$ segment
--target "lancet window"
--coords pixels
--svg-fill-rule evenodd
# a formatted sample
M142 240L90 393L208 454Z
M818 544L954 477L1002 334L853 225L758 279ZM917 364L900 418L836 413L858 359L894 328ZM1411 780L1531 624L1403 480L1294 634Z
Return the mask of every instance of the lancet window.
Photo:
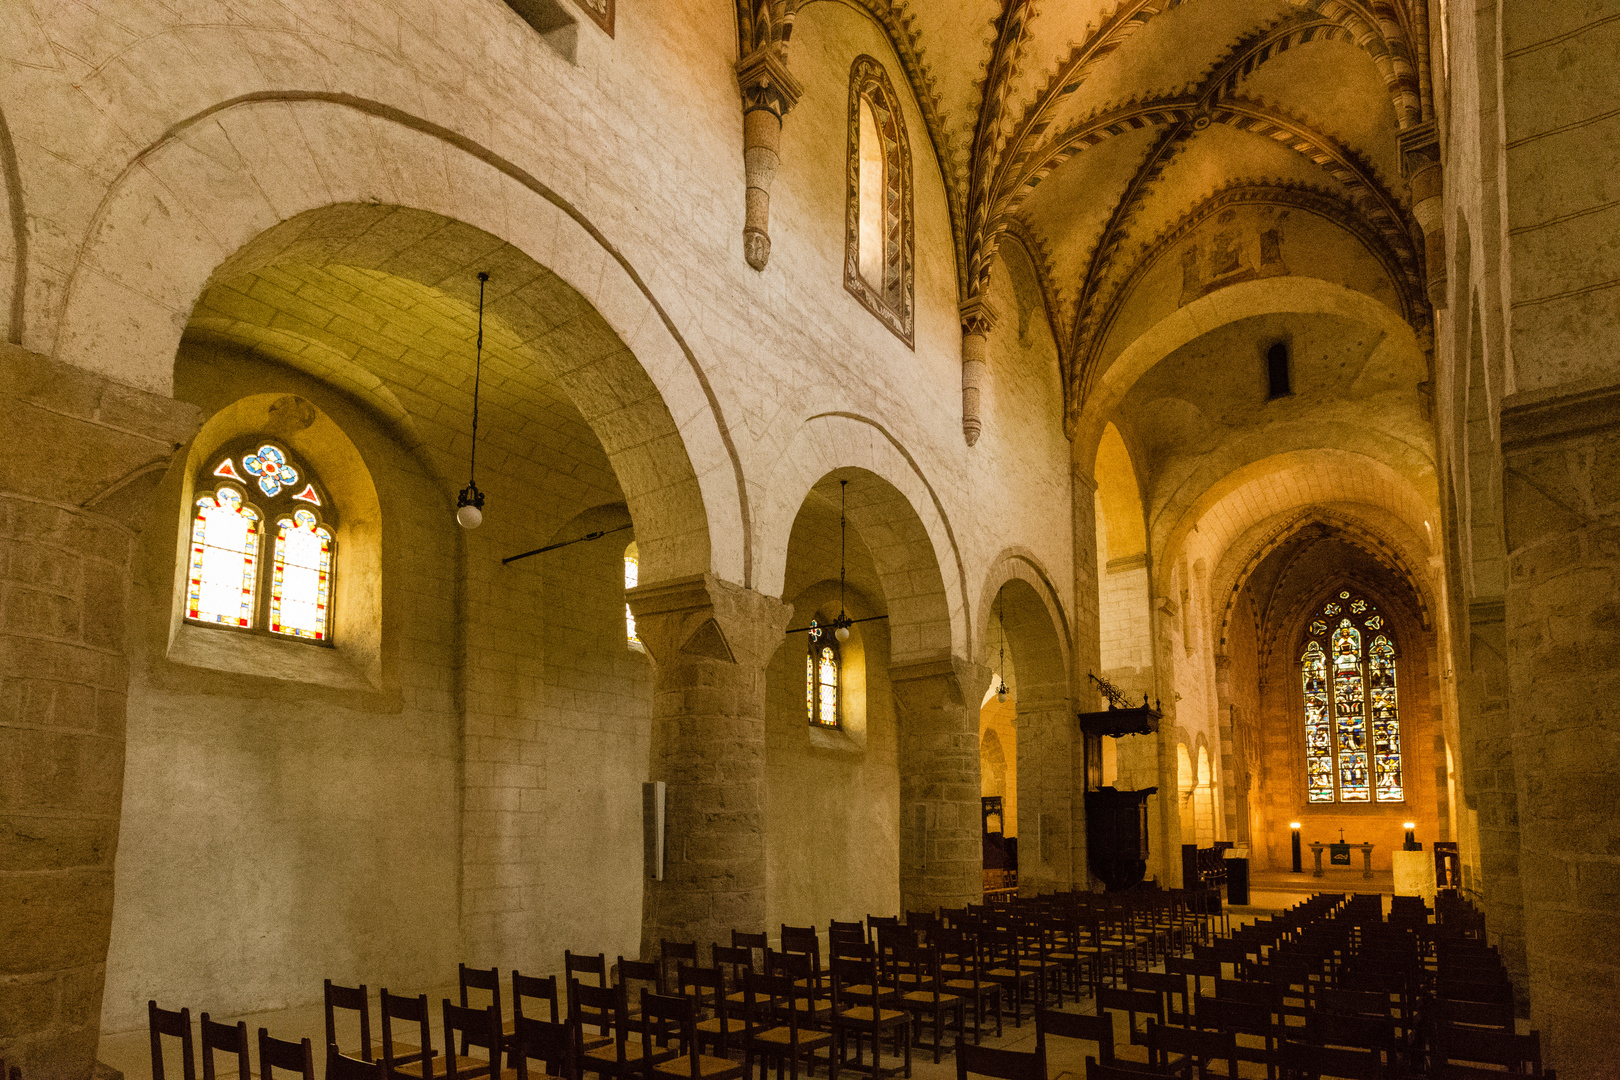
M852 65L849 97L845 279L846 289L908 345L913 345L914 331L912 184L909 145L899 99L880 63L863 54Z
M806 664L806 698L808 719L811 724L824 727L838 727L841 683L841 657L838 643L832 630L812 620L808 632L809 643Z
M255 440L215 459L199 486L212 485L195 496L191 521L185 615L188 621L267 633L315 642L330 642L335 550L333 512L306 469L274 442ZM270 556L267 564L261 552L268 532Z
M632 541L625 550L623 562L624 572L624 587L627 592L637 586L639 578L639 562L638 545ZM638 635L635 617L627 600L624 606L627 642L630 647L639 651L645 651L645 647Z
M1384 616L1366 599L1342 589L1312 615L1300 661L1305 731L1307 799L1312 803L1403 802L1404 796L1397 685L1397 656Z

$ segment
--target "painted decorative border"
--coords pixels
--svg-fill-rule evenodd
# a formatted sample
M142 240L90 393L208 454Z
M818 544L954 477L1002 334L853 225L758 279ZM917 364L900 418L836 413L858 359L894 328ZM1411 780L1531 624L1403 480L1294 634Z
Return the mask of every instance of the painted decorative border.
M616 0L575 0L576 5L584 11L597 25L611 37L615 35Z
M911 156L899 100L881 64L870 56L860 55L851 66L848 124L848 152L846 168L846 225L845 288L900 339L914 349L914 230L913 226ZM860 107L863 100L872 108L884 144L886 189L884 282L880 291L864 280L859 271L859 223Z

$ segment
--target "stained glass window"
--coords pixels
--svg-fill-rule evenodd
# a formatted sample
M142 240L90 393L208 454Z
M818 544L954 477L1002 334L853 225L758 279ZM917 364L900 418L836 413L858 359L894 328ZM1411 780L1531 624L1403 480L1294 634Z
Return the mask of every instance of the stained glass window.
M185 614L191 620L324 643L330 642L335 550L331 513L316 485L280 446L256 439L214 460L206 475L224 481L214 492L200 496L192 526L190 567ZM260 566L261 522L274 522L268 572ZM260 574L269 572L268 588L261 587ZM251 494L258 504L246 501Z
M624 551L624 587L627 592L638 584L639 576L639 560L637 543L631 542ZM626 634L628 645L639 650L645 649L637 632L635 617L627 601L625 607Z
M840 655L835 635L813 619L808 630L809 646L806 661L806 702L809 722L820 726L839 727Z
M316 640L326 640L328 627L332 537L310 510L299 508L291 517L278 520L270 606L270 628L272 632Z
M244 502L241 492L223 485L216 492L199 498L192 526L190 567L186 611L188 618L204 622L243 627L253 626L260 537L258 512Z
M1307 798L1309 802L1398 802L1404 800L1396 680L1395 648L1383 629L1387 622L1370 601L1342 590L1337 601L1326 603L1307 626L1307 641L1300 659L1306 743Z

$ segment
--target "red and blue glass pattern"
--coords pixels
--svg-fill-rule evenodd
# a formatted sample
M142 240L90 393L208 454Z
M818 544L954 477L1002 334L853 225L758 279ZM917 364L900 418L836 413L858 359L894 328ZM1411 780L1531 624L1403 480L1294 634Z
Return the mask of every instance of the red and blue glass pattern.
M299 477L297 471L288 464L284 454L274 446L262 445L255 454L246 455L242 460L244 470L257 479L260 488L269 498L276 498L282 487L294 485Z

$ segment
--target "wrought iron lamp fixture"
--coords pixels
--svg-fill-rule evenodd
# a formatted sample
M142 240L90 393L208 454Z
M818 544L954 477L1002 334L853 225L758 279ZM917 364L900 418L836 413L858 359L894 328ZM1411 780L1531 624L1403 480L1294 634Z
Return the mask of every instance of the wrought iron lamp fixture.
M456 519L459 525L468 530L477 528L481 523L485 495L477 488L475 480L480 388L481 384L481 356L483 337L485 287L490 275L482 271L477 274L479 282L478 328L475 355L475 382L472 418L472 442L469 471L469 484L459 492Z
M846 547L847 519L845 513L845 500L847 480L840 480L840 608L839 615L827 625L831 627L837 640L841 643L847 642L850 636L850 629L855 623L888 619L887 615L877 615L856 619L850 617L845 607ZM814 628L826 628L813 621L809 626L790 628L784 632L790 634L808 631Z

